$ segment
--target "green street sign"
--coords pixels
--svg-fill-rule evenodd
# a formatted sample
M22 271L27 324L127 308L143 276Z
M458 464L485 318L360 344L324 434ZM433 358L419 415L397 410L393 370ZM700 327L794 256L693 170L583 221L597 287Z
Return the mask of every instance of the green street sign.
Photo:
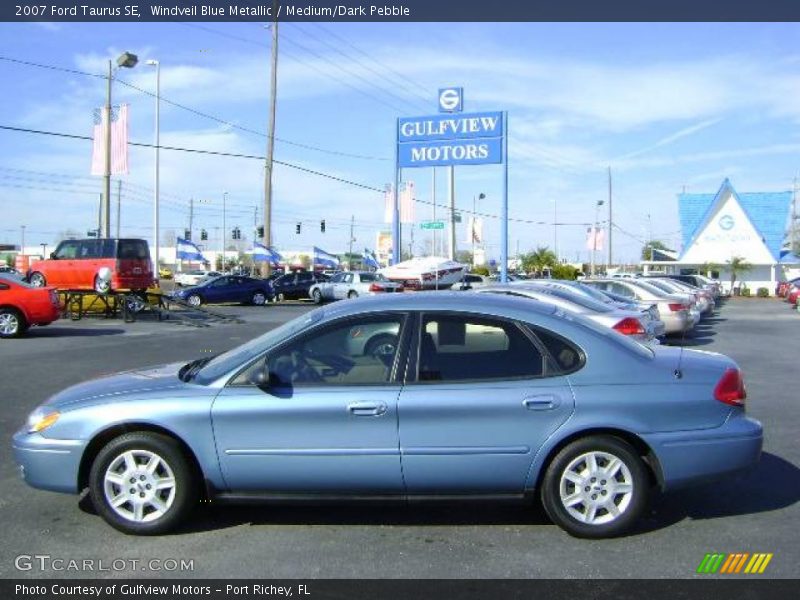
M444 221L425 221L420 223L420 228L428 230L442 230L446 227Z

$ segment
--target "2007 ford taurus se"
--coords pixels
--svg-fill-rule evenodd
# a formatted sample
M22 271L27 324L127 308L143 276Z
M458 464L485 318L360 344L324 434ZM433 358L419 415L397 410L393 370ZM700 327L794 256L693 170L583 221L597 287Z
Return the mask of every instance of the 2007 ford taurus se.
M762 445L762 426L745 415L745 390L739 367L724 355L665 347L650 348L543 303L502 296L442 292L367 298L317 309L237 348L213 358L114 375L71 387L39 406L12 442L25 481L36 488L76 494L87 487L99 514L112 526L126 533L155 534L173 529L203 497L217 500L387 497L526 496L538 493L550 518L573 536L606 538L629 530L644 511L652 486L670 489L743 470L757 463Z

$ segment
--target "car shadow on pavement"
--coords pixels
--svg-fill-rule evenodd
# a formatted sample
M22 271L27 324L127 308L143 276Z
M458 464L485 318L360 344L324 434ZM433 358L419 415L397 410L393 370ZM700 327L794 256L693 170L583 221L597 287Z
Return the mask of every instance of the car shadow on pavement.
M694 330L682 336L677 335L668 337L663 341L665 345L681 347L690 347L706 345L713 343L713 337L717 334L708 326L704 324L697 326Z
M119 328L110 329L100 328L58 327L54 328L32 328L25 337L19 338L22 340L29 338L51 338L74 337L94 337L124 334L126 330Z
M780 457L769 453L762 453L759 464L747 473L704 485L656 495L652 500L650 515L643 519L636 533L644 533L668 527L685 519L701 520L767 512L789 507L800 501L800 468Z

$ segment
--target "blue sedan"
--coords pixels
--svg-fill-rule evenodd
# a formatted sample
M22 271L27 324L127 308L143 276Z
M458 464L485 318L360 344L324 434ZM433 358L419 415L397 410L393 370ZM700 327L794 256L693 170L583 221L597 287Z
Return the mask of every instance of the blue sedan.
M172 294L173 297L180 299L195 307L208 303L227 303L232 302L249 303L255 305L262 305L273 299L274 295L271 282L266 280L234 275L226 275L207 279L194 286L175 290Z
M75 494L87 488L98 512L111 526L131 534L158 534L174 528L202 499L226 500L383 497L508 496L522 499L538 493L550 518L573 536L606 538L627 532L645 511L652 486L667 490L738 472L757 464L763 442L760 422L746 416L744 383L738 366L724 355L667 347L647 347L575 315L514 297L440 292L371 297L319 308L220 356L110 376L68 388L38 407L13 439L13 450L25 481L35 488Z

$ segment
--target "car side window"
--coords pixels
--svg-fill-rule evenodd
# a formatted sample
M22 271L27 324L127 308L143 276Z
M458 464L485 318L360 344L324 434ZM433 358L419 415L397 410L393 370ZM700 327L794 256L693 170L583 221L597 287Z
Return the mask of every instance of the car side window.
M560 374L565 374L575 372L583 366L584 360L583 352L576 346L562 337L552 332L536 327L531 327L535 335L546 349L556 366Z
M75 259L78 255L79 246L80 242L76 240L61 242L55 253L56 259Z
M320 328L257 361L234 379L232 385L267 385L271 388L280 389L299 387L371 385L385 385L390 379L399 344L402 317L398 315L351 319Z
M330 283L338 283L342 282L344 275L342 274L338 274L334 276L330 279Z
M431 382L461 382L492 381L542 377L545 373L545 358L536 346L514 322L464 315L425 315L422 324L418 363L418 381L422 383Z
M103 240L85 240L80 242L77 258L84 259L93 259L102 257L102 252Z

